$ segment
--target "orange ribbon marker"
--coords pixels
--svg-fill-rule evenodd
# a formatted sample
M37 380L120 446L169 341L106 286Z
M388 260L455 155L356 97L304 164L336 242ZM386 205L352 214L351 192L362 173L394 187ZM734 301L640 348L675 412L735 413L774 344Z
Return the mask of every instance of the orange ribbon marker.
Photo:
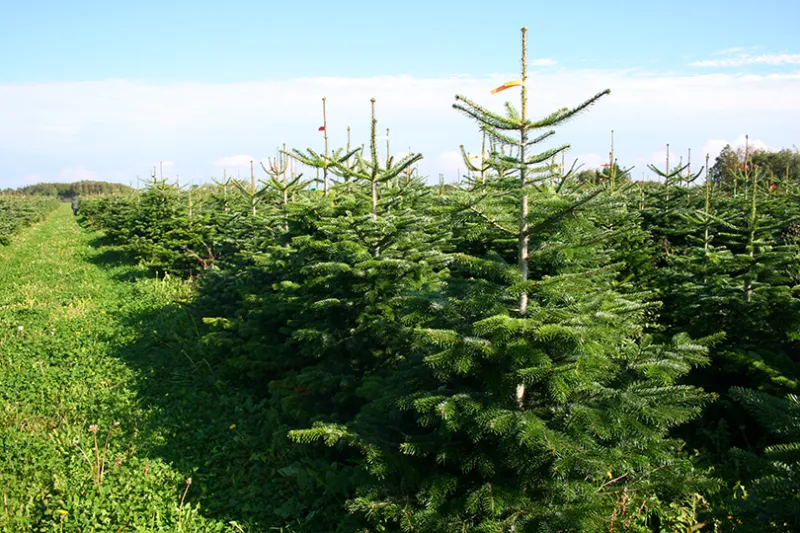
M491 91L491 94L495 94L502 91L513 87L522 85L522 80L513 80L507 82L496 88Z

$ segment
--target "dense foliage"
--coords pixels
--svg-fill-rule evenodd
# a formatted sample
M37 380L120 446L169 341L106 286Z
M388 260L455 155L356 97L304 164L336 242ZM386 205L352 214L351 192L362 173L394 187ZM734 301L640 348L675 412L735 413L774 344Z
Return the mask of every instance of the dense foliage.
M42 220L47 214L57 207L58 202L51 199L28 199L11 196L0 196L0 245L7 245L10 241L12 237L22 229Z
M796 525L798 331L798 189L793 184L774 186L757 169L742 175L737 195L718 186L695 185L682 169L673 169L664 183L595 185L546 168L530 184L528 281L518 273L520 179L506 169L502 178L494 169L452 191L426 185L407 170L409 163L360 158L334 166L341 178L327 192L297 189L288 199L267 180L261 187L225 185L187 192L161 181L133 196L100 198L84 203L83 215L157 270L198 277L194 312L205 321L204 355L224 379L243 384L264 401L267 432L258 438L270 476L260 488L270 507L252 513L260 524L292 525L297 531L457 531L529 531L686 530L680 528L792 531ZM527 313L519 314L519 296L528 294Z

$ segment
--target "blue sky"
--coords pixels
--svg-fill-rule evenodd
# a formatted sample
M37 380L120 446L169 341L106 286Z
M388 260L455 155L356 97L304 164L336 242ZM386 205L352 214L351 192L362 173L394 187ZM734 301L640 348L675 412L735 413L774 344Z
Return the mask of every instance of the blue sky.
M434 177L441 171L452 181L462 166L456 153L460 144L478 150L476 126L451 108L454 95L460 92L496 109L519 94L516 88L491 97L488 90L518 74L521 25L529 28L530 87L533 113L546 114L561 106L571 106L607 87L613 94L558 133L558 142L573 144L569 155L591 168L607 157L610 129L614 129L620 163L647 174L646 164L658 161L668 142L677 157L691 149L697 161L748 134L755 144L777 149L800 143L800 40L796 28L800 10L797 0L638 2L629 1L503 2L278 2L136 1L32 1L0 3L0 188L41 181L69 181L85 178L127 182L146 175L153 164L163 160L170 175L181 174L181 181L203 182L225 170L241 173L247 160L268 157L282 144L299 148L320 146L321 97L327 96L331 141L344 145L346 125L352 126L354 143L365 142L369 124L369 97L377 97L379 128L391 128L392 152L413 150L425 154L419 170Z

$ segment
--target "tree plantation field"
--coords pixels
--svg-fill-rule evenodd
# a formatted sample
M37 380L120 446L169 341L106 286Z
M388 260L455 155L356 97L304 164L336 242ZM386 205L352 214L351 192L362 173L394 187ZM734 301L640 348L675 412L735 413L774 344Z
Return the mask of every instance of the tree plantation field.
M77 218L65 204L0 248L0 421L1 531L478 532L800 532L800 175L769 168L770 155L726 152L714 167L691 172L687 164L654 169L659 181L635 182L617 165L587 175L558 165L566 145L541 149L556 127L601 101L606 92L544 118L528 118L524 47L520 102L499 116L458 95L454 108L477 122L486 147L480 159L464 153L470 171L458 185L431 185L414 171L418 153L399 159L378 157L376 101L371 102L371 136L366 147L282 152L246 181L225 179L212 186L184 188L156 176L141 190L82 199ZM313 179L293 171L291 158L319 171Z

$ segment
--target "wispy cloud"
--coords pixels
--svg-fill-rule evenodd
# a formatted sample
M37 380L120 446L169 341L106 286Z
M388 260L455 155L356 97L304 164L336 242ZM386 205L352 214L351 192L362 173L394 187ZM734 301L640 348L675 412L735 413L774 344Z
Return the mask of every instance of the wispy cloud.
M690 63L690 66L697 67L732 67L748 65L766 65L770 66L793 65L800 65L800 54L794 54L783 53L779 54L765 54L757 55L741 54L734 57L730 57L697 61ZM722 55L725 51L716 53ZM741 49L729 49L736 51Z
M753 53L759 50L764 48L760 45L758 46L746 46L732 47L716 51L711 54L715 56L726 55L738 54Z
M550 58L539 58L539 59L532 60L534 61L528 63L529 65L536 66L552 66L556 64L557 63L554 59Z
M744 47L733 47L725 49L724 49L713 52L712 55L718 56L719 55L727 55L737 53L741 53L745 51L747 49Z

